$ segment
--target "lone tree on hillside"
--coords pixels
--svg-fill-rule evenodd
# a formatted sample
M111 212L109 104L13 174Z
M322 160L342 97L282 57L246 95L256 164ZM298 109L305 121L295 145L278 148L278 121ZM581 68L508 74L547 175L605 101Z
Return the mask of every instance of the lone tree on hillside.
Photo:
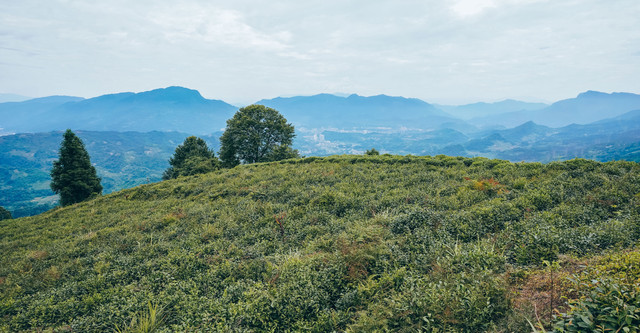
M163 174L162 178L165 180L176 178L180 176L185 176L205 173L219 169L220 164L213 151L209 149L206 143L203 139L193 136L191 136L185 139L184 143L177 147L173 156L169 161L170 166Z
M369 149L371 150L366 150L365 153L365 155L379 155L379 151L374 148Z
M227 121L227 126L220 139L221 143L220 157L224 166L231 167L242 164L273 161L291 158L299 157L298 151L291 148L292 141L295 136L294 128L277 110L260 105L251 105L246 107L239 109L233 117Z
M56 193L60 194L60 205L65 206L83 201L87 199L101 194L103 189L99 178L96 173L96 169L91 165L90 158L81 139L76 136L69 128L63 135L63 140L60 147L59 154L59 159L53 163L53 168L51 171L51 189Z
M0 206L0 220L11 219L12 219L12 215L11 215L10 211L6 210L4 207Z

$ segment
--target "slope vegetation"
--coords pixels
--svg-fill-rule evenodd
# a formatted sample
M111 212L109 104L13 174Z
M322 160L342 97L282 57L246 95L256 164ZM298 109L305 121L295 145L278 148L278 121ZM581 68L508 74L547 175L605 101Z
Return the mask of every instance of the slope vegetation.
M168 160L178 144L184 141L188 134L173 132L151 132L147 133L131 132L105 132L77 131L78 136L82 139L97 170L105 193L160 180L163 171L169 167ZM53 208L57 204L58 198L51 190L49 185L51 178L50 173L53 161L59 159L59 149L62 138L62 132L49 132L47 133L23 134L0 136L0 205L11 211L14 217L34 215ZM205 137L215 148L218 142L217 138Z
M208 174L141 186L35 216L0 222L0 331L26 331L46 329L61 331L110 331L144 322L150 308L158 310L159 331L435 331L525 331L530 328L524 317L535 322L534 305L518 297L515 290L524 290L541 270L543 260L562 266L572 256L581 261L605 252L633 248L640 237L640 165L632 162L598 162L575 160L546 164L518 163L480 158L373 156L346 156L302 159L237 167ZM582 295L560 289L556 293L573 299ZM568 308L558 301L551 306L562 312ZM637 269L625 275L625 279L639 278Z

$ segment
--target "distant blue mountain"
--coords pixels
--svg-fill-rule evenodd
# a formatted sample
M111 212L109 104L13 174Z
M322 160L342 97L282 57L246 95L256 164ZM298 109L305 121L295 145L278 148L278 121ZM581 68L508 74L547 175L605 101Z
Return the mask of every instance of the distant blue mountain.
M618 116L635 109L640 109L640 95L629 93L613 93L609 94L595 91L587 91L574 98L559 101L541 110L513 112L486 117L473 119L470 122L474 124L489 126L500 125L508 127L512 127L529 121L533 121L538 124L556 128L572 124L587 124L604 119Z
M543 139L557 132L553 129L549 127L537 124L532 121L529 121L525 123L513 128L499 131L500 135L504 138L510 142L515 143L521 144L526 143L532 143Z
M458 153L469 156L484 156L505 159L513 161L531 161L546 162L580 157L605 161L622 159L633 161L640 161L640 110L633 110L618 116L583 125L573 124L558 128L552 128L536 124L530 121L517 127L510 129L479 132L468 142L463 145L466 151Z
M31 99L30 97L14 94L0 93L0 103L9 102L19 102Z
M542 109L548 106L548 104L540 103L531 103L509 99L493 103L482 102L464 105L455 106L447 105L434 105L438 108L456 117L467 120L474 118L491 116L493 115L511 112L538 110Z
M10 102L0 103L0 135L10 134L18 132L32 132L34 127L38 127L41 123L45 123L49 121L49 116L54 109L68 103L78 102L84 99L80 97L64 96L50 96L48 97L38 98L20 102Z
M451 128L461 127L466 128L472 128L463 121L452 116L419 99L380 95L368 97L353 95L342 97L329 94L319 94L312 96L301 96L285 98L278 98L259 101L255 104L261 104L278 110L291 122L298 127L311 128L392 128L431 129L439 128L444 124Z
M54 96L15 103L0 103L0 126L3 132L45 132L69 128L78 130L109 131L135 131L146 132L155 130L162 131L178 131L197 134L207 134L217 131L226 126L226 120L232 116L238 108L219 100L211 100L203 98L198 91L180 87L170 87L139 93L122 93L105 95L87 99Z

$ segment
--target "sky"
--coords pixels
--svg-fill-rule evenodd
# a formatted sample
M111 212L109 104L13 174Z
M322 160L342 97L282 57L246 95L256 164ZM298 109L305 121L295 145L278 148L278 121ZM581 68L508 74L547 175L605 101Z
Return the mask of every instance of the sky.
M204 97L239 104L248 104L264 98L323 93L355 93L366 96L381 94L419 98L432 103L462 104L478 101L495 101L507 98L549 102L572 97L586 90L640 93L640 0L338 0L273 0L269 1L141 0L0 0L0 92L36 97L52 95L91 97L109 93L129 91L137 92L176 85L198 90Z

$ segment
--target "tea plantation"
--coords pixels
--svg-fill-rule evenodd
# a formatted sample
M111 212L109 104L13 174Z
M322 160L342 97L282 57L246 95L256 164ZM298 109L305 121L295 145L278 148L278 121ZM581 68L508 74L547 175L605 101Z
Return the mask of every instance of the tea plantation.
M597 162L582 160L548 163L513 163L482 158L383 156L309 158L244 166L132 188L32 217L0 221L0 331L105 332L176 332L309 332L525 332L548 330L575 332L605 331L638 332L640 324L640 252L636 249L640 238L640 165L633 162Z

